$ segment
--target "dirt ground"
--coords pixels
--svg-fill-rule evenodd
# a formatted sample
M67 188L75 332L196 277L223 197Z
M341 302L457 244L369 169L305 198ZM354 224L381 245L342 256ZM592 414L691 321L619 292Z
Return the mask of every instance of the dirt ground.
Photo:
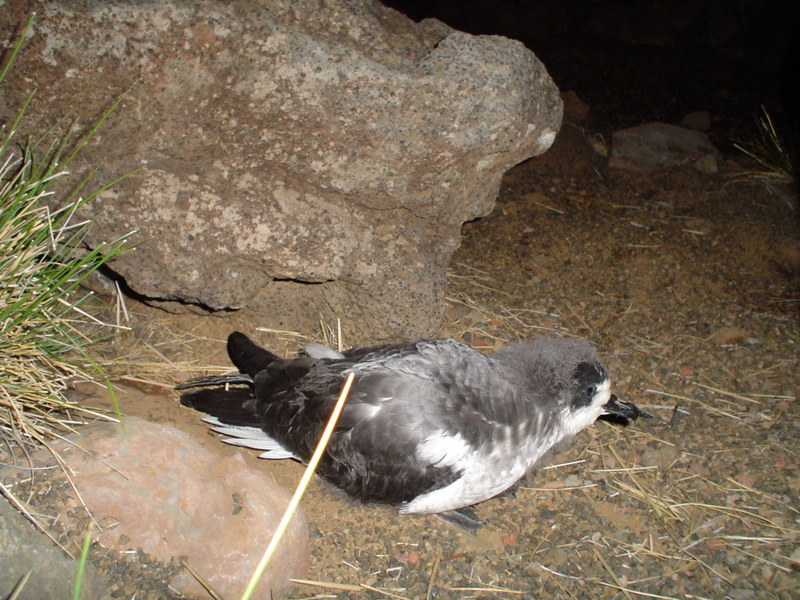
M291 587L286 598L481 598L673 598L788 599L800 597L800 406L797 401L800 354L800 239L797 213L767 189L737 176L744 161L728 153L717 175L700 174L689 167L641 175L609 170L587 144L580 129L567 124L555 147L546 155L518 166L507 174L494 212L463 227L464 242L452 260L446 320L440 332L487 351L512 340L546 334L587 337L596 345L612 376L616 395L655 415L625 427L600 421L579 435L551 467L527 477L514 497L498 497L476 507L486 527L472 536L430 516L396 516L389 507L357 505L317 479L302 504L313 535L309 578L321 584ZM239 328L277 351L290 353L305 342L297 335L257 330L270 323L253 323L244 312L221 318L169 314L129 303L133 331L115 343L120 384L161 392L160 401L143 404L134 389L119 396L123 411L176 425L207 441L210 437L191 411L178 407L177 393L133 379L173 382L192 373L182 365L225 367L224 337ZM97 559L114 577L121 598L162 598L171 595L148 565L110 563L107 556ZM257 463L292 490L303 472L300 464ZM239 451L219 443L220 454Z

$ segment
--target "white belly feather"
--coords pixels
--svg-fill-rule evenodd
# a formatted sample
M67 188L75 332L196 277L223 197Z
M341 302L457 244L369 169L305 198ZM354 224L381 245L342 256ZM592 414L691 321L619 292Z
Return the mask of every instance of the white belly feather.
M438 466L448 466L463 473L461 477L447 486L421 495L397 508L399 513L436 513L453 510L489 499L506 490L527 473L558 440L556 433L546 438L533 436L513 445L510 427L497 428L493 440L480 447L471 446L458 434L452 435L441 432L431 435L417 448L416 455L419 460Z

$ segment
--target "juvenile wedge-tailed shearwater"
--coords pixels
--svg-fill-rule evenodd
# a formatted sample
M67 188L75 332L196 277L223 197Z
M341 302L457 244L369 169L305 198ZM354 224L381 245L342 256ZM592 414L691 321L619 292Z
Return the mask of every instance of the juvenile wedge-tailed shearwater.
M229 336L226 350L241 374L198 380L178 387L207 387L182 393L181 402L213 416L205 419L214 431L230 437L228 443L260 450L262 458L294 458L306 462L311 456L347 375L354 372L356 379L317 473L358 500L396 505L399 513L437 513L470 529L480 524L467 508L509 489L556 447L563 444L604 414L635 420L641 411L611 394L610 379L593 348L584 340L546 338L510 345L487 356L451 339L437 339L355 348L339 353L317 343L306 347L306 356L285 360L253 343L246 335L235 331Z

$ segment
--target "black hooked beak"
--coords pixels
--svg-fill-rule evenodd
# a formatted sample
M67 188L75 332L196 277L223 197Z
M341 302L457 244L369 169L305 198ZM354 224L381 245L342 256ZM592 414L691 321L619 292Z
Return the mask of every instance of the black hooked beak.
M633 403L623 402L618 399L615 395L611 395L610 400L603 407L604 415L612 415L623 419L636 420L643 414Z

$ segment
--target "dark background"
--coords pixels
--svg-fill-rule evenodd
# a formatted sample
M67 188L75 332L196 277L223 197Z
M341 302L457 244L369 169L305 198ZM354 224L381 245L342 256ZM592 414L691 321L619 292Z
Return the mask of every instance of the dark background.
M793 0L762 1L744 0L669 0L665 1L539 0L462 1L456 0L385 0L387 4L417 21L432 16L459 30L475 34L499 34L524 42L543 62L561 90L573 90L593 108L587 127L603 134L619 127L657 120L678 124L688 111L709 110L712 116L711 140L725 148L731 140L756 135L755 126L762 104L779 124L785 138L797 138L798 106L796 91L800 29L800 2Z

